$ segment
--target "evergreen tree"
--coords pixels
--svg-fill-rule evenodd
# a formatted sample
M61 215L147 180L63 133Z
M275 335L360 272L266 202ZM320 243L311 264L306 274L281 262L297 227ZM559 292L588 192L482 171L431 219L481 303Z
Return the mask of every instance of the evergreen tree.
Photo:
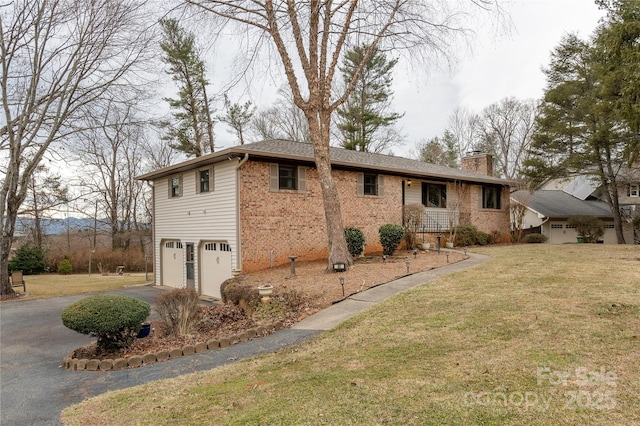
M624 243L621 214L618 199L619 173L623 165L632 163L638 156L640 112L638 83L640 76L638 65L640 46L637 41L640 37L640 13L637 0L603 1L598 2L608 10L608 15L596 32L591 42L584 42L573 36L566 37L555 51L547 75L548 82L533 144L534 152L539 158L528 163L528 175L540 182L544 177L568 173L590 174L598 179L604 197L610 206L619 243Z
M238 103L231 103L227 95L225 94L224 99L224 103L226 111L226 114L218 116L218 120L228 124L235 132L241 145L244 145L244 135L247 129L247 127L251 121L256 109L249 100L242 105Z
M368 46L362 45L350 49L346 54L342 65L340 69L345 85L350 85L355 79L355 88L344 104L337 109L337 124L342 136L341 145L347 149L369 152L381 152L399 140L397 133L392 131L392 125L404 115L389 111L392 94L391 88L392 82L392 69L397 64L397 59L388 60L383 52L378 50L374 51L362 67L358 66L364 61Z
M418 159L424 162L454 168L458 168L456 140L454 136L450 131L446 130L444 134L441 138L437 136L425 142L418 144Z
M168 137L171 141L170 146L177 150L185 152L187 156L199 156L214 151L213 122L206 90L208 83L205 77L205 67L196 47L194 34L184 30L175 19L167 18L159 21L163 32L163 39L160 44L164 54L162 61L169 65L169 73L178 85L178 99L164 98L171 106L176 123L169 127Z

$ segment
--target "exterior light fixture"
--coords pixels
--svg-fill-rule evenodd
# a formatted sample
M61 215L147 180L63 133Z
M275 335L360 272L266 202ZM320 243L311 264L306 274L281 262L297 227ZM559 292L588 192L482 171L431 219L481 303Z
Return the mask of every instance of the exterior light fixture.
M412 182L410 179L406 181L407 188L408 187L410 187L412 183Z
M346 267L345 263L339 262L333 264L333 271L336 272L342 272L346 271Z
M449 262L449 252L447 252L449 251L445 252L447 261L448 264Z
M416 259L418 251L416 250L418 249L414 249L413 252L414 259Z
M383 263L385 262L388 256L386 254L382 256Z
M339 278L341 286L342 286L342 295L345 296L345 292L344 288L345 278L344 276L340 276Z
M464 254L466 257L467 253L467 247L464 247L463 252L464 250Z
M407 274L409 273L410 267L410 260L408 259L406 260L405 261L406 268L407 270Z

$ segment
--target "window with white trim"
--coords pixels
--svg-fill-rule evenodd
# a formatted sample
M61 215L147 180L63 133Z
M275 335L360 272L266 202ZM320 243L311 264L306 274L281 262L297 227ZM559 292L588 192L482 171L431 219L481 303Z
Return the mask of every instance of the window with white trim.
M629 184L628 187L628 194L626 194L630 197L640 197L640 184Z
M169 198L177 198L182 196L182 175L178 176L173 176L168 179L168 182Z
M214 177L213 166L205 169L201 169L196 172L196 193L207 193L213 191L213 175Z

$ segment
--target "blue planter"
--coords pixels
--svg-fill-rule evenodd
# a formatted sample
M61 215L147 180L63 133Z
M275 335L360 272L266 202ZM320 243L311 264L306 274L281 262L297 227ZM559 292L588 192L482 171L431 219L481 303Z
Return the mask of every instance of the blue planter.
M142 338L147 337L150 333L151 329L151 325L150 323L146 323L144 324L143 324L140 330L137 335L137 338Z

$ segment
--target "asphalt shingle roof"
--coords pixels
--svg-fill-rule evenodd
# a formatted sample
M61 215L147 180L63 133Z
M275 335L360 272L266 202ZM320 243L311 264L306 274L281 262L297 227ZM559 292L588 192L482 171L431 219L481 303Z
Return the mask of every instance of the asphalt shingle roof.
M430 178L453 179L474 182L510 185L509 181L498 178L427 163L402 157L348 150L331 146L330 151L332 165L350 168L379 170L393 174ZM314 157L312 144L283 140L266 140L264 141L232 147L175 165L164 168L138 177L142 180L150 180L197 167L236 155L249 154L249 157L284 159L313 162Z
M549 218L566 218L579 215L593 216L600 218L612 218L612 213L607 203L596 200L581 200L561 190L541 190L533 192L522 190L511 194L512 199Z

